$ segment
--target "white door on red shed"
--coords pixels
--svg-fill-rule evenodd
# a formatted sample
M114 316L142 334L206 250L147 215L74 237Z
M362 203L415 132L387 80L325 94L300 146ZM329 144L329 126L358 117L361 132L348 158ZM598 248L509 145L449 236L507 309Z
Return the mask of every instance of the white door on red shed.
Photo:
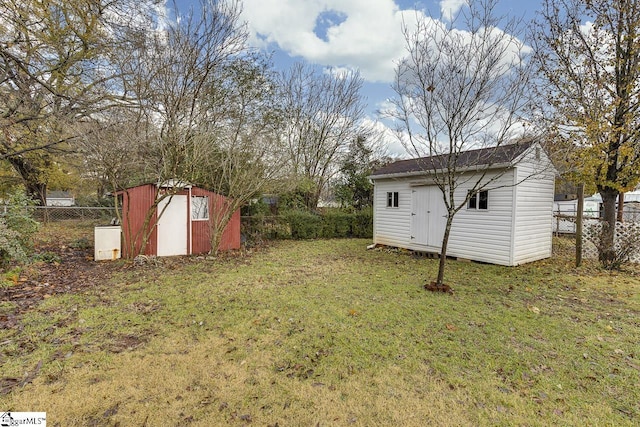
M412 188L412 201L411 242L417 244L440 248L442 244L446 222L446 210L440 189L436 186L423 186Z
M187 255L188 205L188 200L186 195L174 195L163 200L158 204L158 214L162 213L158 221L157 228L157 256Z

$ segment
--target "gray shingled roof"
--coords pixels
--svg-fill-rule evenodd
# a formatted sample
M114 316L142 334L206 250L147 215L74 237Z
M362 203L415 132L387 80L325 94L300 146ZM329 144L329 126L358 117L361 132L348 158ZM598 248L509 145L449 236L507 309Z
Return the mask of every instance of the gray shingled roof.
M47 198L52 198L50 199L57 198L73 198L73 196L70 192L66 191L61 191L55 190L57 191L48 191L47 194Z
M455 161L455 165L456 169L464 169L470 167L496 165L509 165L536 142L528 139L527 141L500 146L466 151L459 154ZM426 157L397 161L387 165L373 172L371 178L381 177L387 175L410 174L418 172L430 172L436 170L442 170L447 169L448 155L437 155L439 156Z

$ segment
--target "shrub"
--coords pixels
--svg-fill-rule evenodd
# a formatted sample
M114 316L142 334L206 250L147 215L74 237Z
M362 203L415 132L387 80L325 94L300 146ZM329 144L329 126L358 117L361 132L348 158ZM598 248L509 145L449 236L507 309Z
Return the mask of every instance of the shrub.
M373 220L372 212L368 210L351 213L335 210L331 210L320 215L302 211L290 211L284 215L267 217L261 216L243 217L242 229L246 244L253 244L258 243L264 239L290 239L337 238L372 238Z
M333 213L328 213L322 216L322 224L321 237L326 238L351 237L352 234L351 229L353 214L350 214L338 212L331 212Z
M19 236L18 239L21 245L25 250L31 248L31 239L33 235L39 229L39 223L32 218L29 208L35 204L28 197L24 191L16 191L9 196L4 217L8 228L17 232Z
M20 243L21 237L17 231L8 227L6 220L2 217L0 217L0 265L5 266L12 260L22 262L27 259L26 251Z
M281 216L269 216L257 215L255 216L246 216L242 217L242 227L241 227L244 243L249 246L260 244L266 239L291 239L291 229L286 221Z
M69 244L70 247L74 249L81 249L79 250L85 249L89 249L93 247L92 243L89 239L85 237L82 237L78 239Z
M13 260L21 262L25 261L28 253L32 247L32 237L39 227L39 223L32 218L28 208L34 204L23 191L18 191L11 194L8 199L9 204L5 206L2 215L0 225L0 263L5 264Z
M32 258L33 261L38 262L38 261L51 264L54 263L58 263L62 262L60 256L53 252L47 251L46 252L38 253L33 255Z
M353 214L352 223L352 237L361 238L373 238L373 214L371 209L357 212L358 213Z
M304 211L290 211L284 215L285 221L289 224L291 231L291 237L294 239L313 239L321 236L321 232L322 220L320 216Z

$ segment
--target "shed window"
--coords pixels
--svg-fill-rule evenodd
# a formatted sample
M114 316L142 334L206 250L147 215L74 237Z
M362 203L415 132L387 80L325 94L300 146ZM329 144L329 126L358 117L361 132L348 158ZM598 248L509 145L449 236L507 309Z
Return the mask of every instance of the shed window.
M387 207L392 207L396 208L399 207L399 193L397 192L387 192Z
M488 190L478 192L474 193L470 196L468 203L468 209L487 210L488 208Z
M208 210L209 202L209 198L206 196L192 196L191 201L191 216L192 220L209 220L209 208Z

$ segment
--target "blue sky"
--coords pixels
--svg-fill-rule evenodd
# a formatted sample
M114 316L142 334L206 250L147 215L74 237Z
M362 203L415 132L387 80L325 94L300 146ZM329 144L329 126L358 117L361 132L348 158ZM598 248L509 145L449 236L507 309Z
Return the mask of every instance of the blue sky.
M376 111L384 107L385 100L394 95L391 86L396 62L404 55L404 40L401 29L402 23L424 16L447 22L466 6L466 0L261 0L243 0L243 18L247 23L251 34L250 45L272 52L276 67L285 69L295 61L304 61L325 69L358 69L365 82L363 92L368 105L367 111L371 120L377 119ZM525 21L532 19L542 0L500 0L496 11L504 15L522 17ZM180 7L198 0L177 0ZM395 154L399 147L389 147Z

